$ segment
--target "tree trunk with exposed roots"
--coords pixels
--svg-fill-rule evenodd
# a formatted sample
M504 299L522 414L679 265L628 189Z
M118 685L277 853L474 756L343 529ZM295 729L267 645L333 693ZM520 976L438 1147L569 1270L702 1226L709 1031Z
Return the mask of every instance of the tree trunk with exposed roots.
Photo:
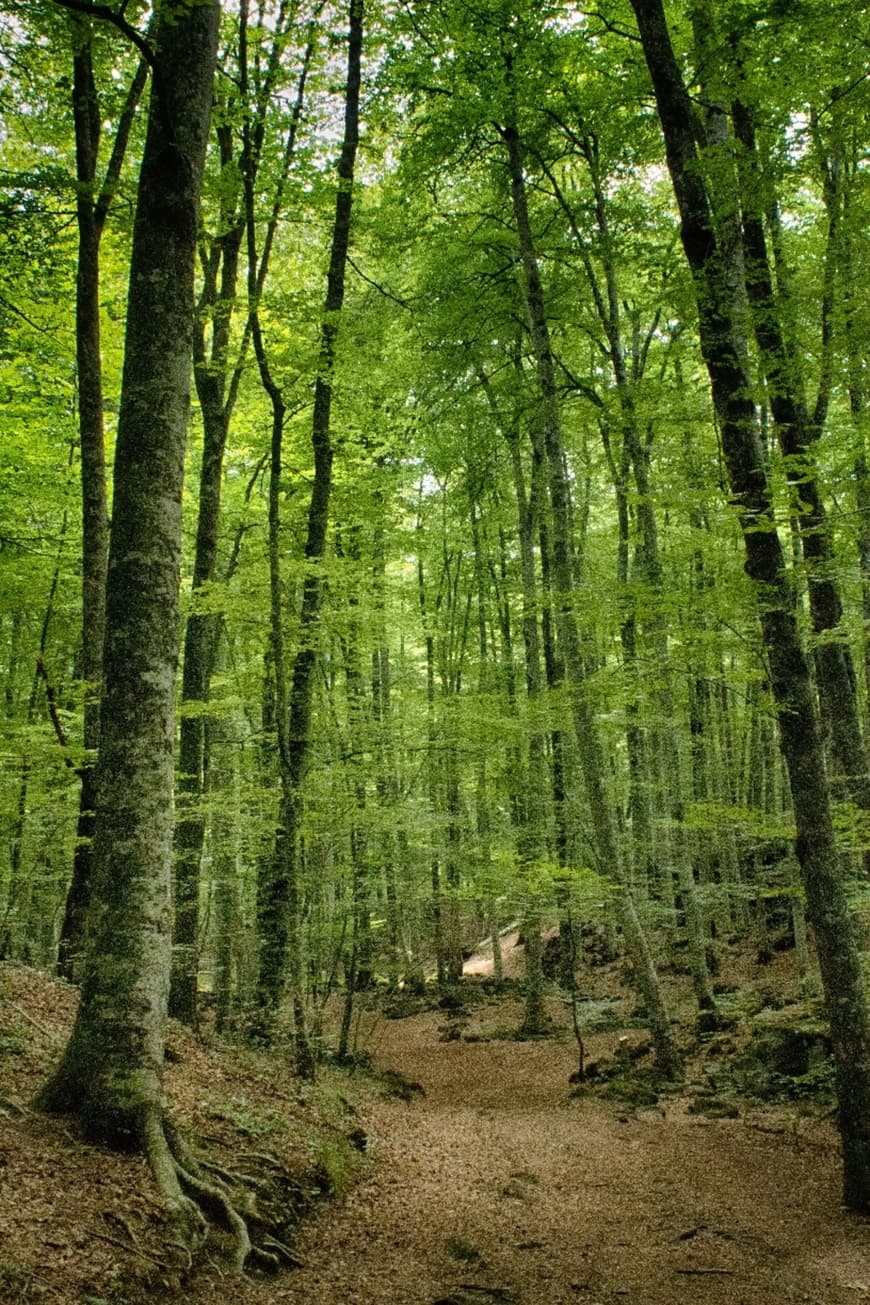
M93 860L93 891L79 1013L58 1069L41 1094L43 1107L77 1115L89 1137L145 1153L161 1191L187 1240L194 1241L203 1225L200 1201L229 1205L200 1178L166 1119L162 1077L170 964L174 696L178 649L178 603L181 549L181 498L189 409L193 319L193 287L199 200L209 122L220 7L216 0L192 5L168 2L158 7L151 57L153 85L134 228L106 597L106 631Z

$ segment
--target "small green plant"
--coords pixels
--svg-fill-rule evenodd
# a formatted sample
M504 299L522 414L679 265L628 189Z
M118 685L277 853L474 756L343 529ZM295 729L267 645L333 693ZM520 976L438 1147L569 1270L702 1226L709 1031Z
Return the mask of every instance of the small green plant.
M331 1195L341 1196L350 1189L361 1155L342 1134L322 1133L310 1138L307 1143L313 1166L317 1175L320 1189Z
M29 1292L31 1277L29 1273L20 1266L4 1260L0 1265L0 1288L4 1288L3 1299L11 1302L17 1300L25 1300Z
M257 1140L284 1132L289 1128L287 1119L278 1111L271 1109L252 1109L244 1098L232 1098L227 1102L216 1105L208 1112L212 1118L229 1122L243 1135L253 1140Z
M103 1289L106 1295L89 1295L84 1298L84 1305L129 1305L129 1299L126 1288L120 1276L120 1271L116 1266L110 1272L110 1276Z
M4 1054L19 1055L23 1053L25 1048L25 1041L21 1035L3 1030L0 1030L0 1054Z
M447 1239L445 1244L449 1255L455 1260L468 1263L478 1262L481 1258L480 1252L470 1243L459 1237L452 1236Z

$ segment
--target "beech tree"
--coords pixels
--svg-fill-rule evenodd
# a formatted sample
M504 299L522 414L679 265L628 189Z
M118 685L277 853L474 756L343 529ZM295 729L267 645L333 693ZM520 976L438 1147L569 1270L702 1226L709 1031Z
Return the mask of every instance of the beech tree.
M257 305L264 289L304 103L306 84L314 47L312 22L308 24L288 123L281 119L277 135L283 135L281 163L273 183L270 214L262 247L258 249L255 199L265 199L258 177L274 103L277 99L298 7L282 5L265 54L250 49L248 4L239 4L235 58L238 68L238 93L229 94L218 107L216 128L217 202L213 233L201 242L202 277L194 338L194 375L203 427L195 547L191 581L191 609L184 629L178 788L179 812L176 827L175 903L170 1014L195 1027L198 1020L201 866L206 829L205 797L208 785L208 701L222 622L221 615L198 608L209 604L209 591L219 580L217 568L222 525L221 503L226 446L254 331L258 357L263 356ZM238 340L232 331L238 307L242 259L247 254L248 316ZM230 552L229 571L237 566L241 536ZM234 131L234 119L241 117L240 129Z
M731 488L740 510L746 550L746 570L758 590L762 633L770 665L771 686L778 711L781 745L788 769L797 828L797 853L807 897L808 913L816 934L837 1072L840 1132L843 1141L844 1199L851 1209L870 1210L870 1022L853 917L850 913L835 838L819 719L794 607L794 597L774 519L739 310L742 268L723 221L729 206L717 186L717 175L705 171L699 130L674 52L661 0L632 0L658 104L669 168L682 220L681 236L696 288L701 344L719 417Z
M289 674L280 647L280 596L274 592L278 581L278 538L270 538L270 565L272 573L273 652L279 709L277 724L281 785L281 797L273 861L260 895L261 948L257 999L266 1017L261 1029L267 1037L288 978L293 1002L297 1070L304 1076L313 1076L314 1062L307 1035L302 980L301 894L297 847L304 777L310 748L313 684L317 658L315 640L322 604L323 579L319 571L325 554L332 480L333 442L331 421L333 380L340 319L344 296L353 204L355 163L358 144L363 32L363 0L352 0L350 8L343 141L337 168L338 181L312 413L313 482L308 514L304 556L307 564L300 611L300 643ZM281 468L280 424L276 425L272 454L272 495L277 497Z
M220 7L218 3L192 4L167 1L158 8L156 27L147 48L152 71L152 93L138 189L130 273L126 340L106 590L106 631L95 830L93 891L79 1012L62 1060L41 1097L46 1108L76 1114L90 1135L112 1143L142 1148L163 1195L189 1237L203 1218L182 1190L180 1157L165 1122L162 1076L169 975L175 672L177 663L182 489L193 339L193 278L200 188L208 131Z
M58 973L72 980L84 943L84 930L91 889L91 849L96 798L94 756L99 741L99 701L105 621L105 592L108 543L108 518L100 314L100 244L105 223L118 186L134 117L147 80L148 62L141 55L128 89L103 179L97 178L102 129L100 98L94 68L92 26L84 16L71 11L70 19L73 71L72 100L76 156L78 250L76 276L76 354L82 506L82 679L85 685L82 743L87 753L80 769L81 786L76 848L58 950Z
M50 1099L78 1106L88 1056L107 1067L79 1106L94 1116L122 1080L135 1029L147 1043L147 1105L112 1115L133 1139L147 1115L155 1164L163 1163L159 1058L165 929L174 915L173 1013L194 1024L211 989L221 1026L293 1043L300 1072L315 1072L319 1006L345 984L341 1055L352 1055L356 993L435 984L458 1001L466 951L488 936L498 977L501 929L523 922L527 1034L544 1029L549 996L577 995L587 936L624 963L666 1074L681 1069L666 991L694 997L702 1025L729 1015L711 980L735 935L765 963L771 958L770 893L793 921L795 994L811 992L820 961L836 1052L849 1203L867 1204L867 1030L854 912L866 908L866 722L870 569L865 306L868 100L863 51L842 0L791 10L673 3L670 32L656 0L622 2L594 14L556 0L372 6L361 60L362 9L331 6L270 0L228 6L200 232L198 311L190 318L192 195L160 218L153 194L176 179L158 144L188 105L179 83L182 33L204 23L209 4L163 0L158 40L129 25L147 6L0 2L14 34L52 18L64 41L21 52L21 77L0 82L3 258L0 262L0 738L11 763L0 777L0 951L51 966L65 899L74 907L89 851L100 864L81 1019ZM130 265L123 172L100 245L102 289L75 280L77 261L89 269L108 199L94 151L97 116L119 125L138 55L166 84L154 87L133 258L115 484L99 822L93 844L77 816L95 720L79 686L96 678L100 499L84 515L76 482L117 410L122 279ZM165 896L178 571L189 590L176 765L175 898ZM166 532L154 487L178 506L191 338L204 453L191 441L180 537ZM141 274L148 230L160 232L160 277L178 261L172 296L151 303ZM127 34L132 43L121 79L102 75ZM147 1034L133 997L150 984ZM79 302L81 357L68 325ZM78 33L69 87L69 26ZM142 154L138 121L127 149Z

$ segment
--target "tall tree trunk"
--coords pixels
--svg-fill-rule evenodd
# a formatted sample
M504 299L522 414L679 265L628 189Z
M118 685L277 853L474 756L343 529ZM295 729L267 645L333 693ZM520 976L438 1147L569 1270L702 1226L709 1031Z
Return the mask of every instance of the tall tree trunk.
M375 748L377 757L376 788L382 812L388 819L382 823L380 856L383 868L386 903L387 963L388 984L391 990L398 989L401 973L401 902L397 879L397 845L395 823L399 800L399 787L392 730L392 673L385 612L386 556L383 524L379 520L374 529L374 553L372 573L376 634L371 660L372 715L377 733ZM379 490L375 498L381 511L383 507L383 496Z
M750 111L738 101L733 106L735 130L740 146L746 284L758 346L773 415L797 505L795 513L807 570L807 587L813 628L817 636L814 653L821 704L831 732L832 754L842 774L844 790L859 807L870 811L870 776L861 728L854 667L850 651L842 636L843 605L835 575L833 544L815 464L814 447L821 433L828 407L832 378L828 356L830 349L831 290L826 290L822 329L822 373L814 410L810 414L801 381L802 360L783 327L781 307L771 276L761 200L767 183L757 156L754 123ZM837 238L839 197L830 193L833 183L826 184L829 230L825 275L827 282L834 273Z
M541 932L542 920L535 883L535 863L547 857L545 838L547 802L544 783L546 768L544 737L537 726L529 732L526 755L516 749L511 807L516 830L518 859L521 872L527 880L523 903L522 933L524 938L525 1004L521 1033L538 1037L545 1031L546 1019L544 1006ZM511 430L508 436L517 512L520 555L523 641L527 700L531 714L540 712L543 689L539 589L535 565L536 525L539 517L541 494L541 467L533 465L530 487L526 486L517 430Z
M0 959L7 959L13 956L29 956L25 948L27 937L25 901L28 887L23 862L24 841L28 809L28 798L33 765L29 749L22 757L18 780L18 791L10 836L8 889L0 925ZM29 727L35 719L44 673L44 662L50 631L54 618L68 516L64 514L61 532L61 541L51 580L40 627L39 647L24 720ZM7 694L11 689L11 682L7 687Z
M370 853L366 814L368 797L362 761L352 764L348 784L355 814L350 831L352 918L351 953L346 965L347 981L346 1007L348 1027L354 992L370 990L374 982L374 940L371 927L371 910L372 886L369 873ZM343 752L361 752L369 746L372 705L366 691L359 649L360 624L358 594L353 588L348 594L347 634L340 637L344 664L347 704L348 736ZM346 555L354 563L359 565L359 549L356 529L352 526ZM336 538L336 552L342 555L341 541Z
M240 857L239 820L239 785L231 723L225 716L215 716L209 720L206 734L207 768L210 803L209 838L212 866L213 954L213 992L216 1032L226 1032L231 1026L238 1001L242 966L240 962L241 906L239 898Z
M427 768L427 784L430 813L433 817L437 808L437 775L435 751L437 735L435 680L435 646L434 635L430 626L431 617L427 606L423 557L418 554L417 567L418 597L425 643L426 676ZM444 899L442 890L440 860L437 851L433 847L430 858L430 874L433 948L435 953L437 982L440 988L447 982L447 961L444 923Z
M194 268L200 187L206 150L219 17L219 3L162 5L154 37L154 82L139 183L133 238L107 586L106 632L95 835L93 893L79 1013L58 1069L42 1094L44 1106L77 1114L92 1137L145 1151L163 1195L191 1237L202 1220L183 1192L164 1119L163 1064L170 961L170 902L175 676L178 653L178 601L181 549L181 504L192 353Z
M266 120L280 70L280 53L286 43L286 4L277 16L263 76L254 93L249 85L248 50L249 3L241 0L238 19L239 92L245 111L240 167L244 180L242 202L235 186L222 184L217 234L203 258L203 282L194 340L194 372L203 424L203 441L192 587L193 608L185 626L181 702L198 704L192 712L182 714L180 725L175 881L175 916L169 1012L194 1028L197 1021L197 994L200 875L205 829L203 798L207 782L205 740L208 720L202 709L210 697L216 621L212 616L197 610L197 599L215 576L220 519L224 452L257 304L268 274L276 224L300 119L313 46L310 32L303 58L262 251L257 256L253 196L261 159ZM240 247L248 226L249 280L252 308L233 368L229 363L230 332L236 300ZM222 178L232 177L236 163L230 113L222 115L216 131ZM204 321L207 314L211 322L211 343L207 350Z
M762 635L769 663L771 688L779 713L781 747L787 764L797 830L797 849L810 919L816 937L835 1060L844 1169L844 1198L850 1209L870 1211L870 1028L854 923L848 905L835 842L823 748L806 655L801 644L783 550L775 526L744 341L727 287L732 273L716 232L715 211L705 186L691 102L675 57L661 0L632 0L664 134L667 160L680 213L682 242L695 284L702 350L709 375L732 492L739 508L746 552L746 569L758 592Z
M609 356L619 399L622 449L619 469L613 466L620 508L621 542L625 535L627 505L625 501L627 470L631 467L637 492L635 510L638 533L634 563L635 577L647 585L654 599L644 633L659 671L657 714L668 723L675 719L667 630L662 613L664 579L650 479L650 453L639 428L633 384L643 376L645 350L636 347L630 369L623 334L619 279L610 228L608 204L600 172L597 141L585 136L581 143L593 186L596 219L604 266L605 292L597 291L594 298L606 333ZM705 1022L712 1023L715 1015L715 1001L707 963L703 924L688 843L683 828L682 770L677 731L672 726L654 733L651 750L658 754L658 777L667 824L662 842L669 878L673 864L683 906L692 979L698 1005ZM621 629L623 653L628 664L636 658L637 632L633 609ZM637 772L644 740L631 720L627 741L630 764ZM627 541L621 543L620 569L627 580ZM641 815L641 831L646 810L639 800L633 806L633 815ZM633 797L640 798L635 780Z
M83 738L85 757L79 771L81 785L73 867L60 934L57 973L69 980L75 979L84 943L84 927L91 893L93 836L96 799L94 756L99 743L99 707L105 623L105 591L108 544L108 515L105 460L100 319L100 242L111 199L119 178L132 122L147 79L147 62L142 58L127 95L102 189L95 193L102 120L94 74L90 26L77 15L70 16L73 41L73 114L76 148L78 254L76 272L76 352L82 504L82 651L81 674L85 687Z
M215 577L220 522L223 463L231 410L226 394L230 322L236 295L240 247L245 225L235 208L224 203L220 217L221 231L210 257L199 312L210 309L213 315L211 347L207 354L201 321L197 323L194 344L194 373L203 424L203 440L192 586L193 609L188 616L183 641L182 704L197 704L192 712L181 714L178 769L173 957L169 1006L171 1015L192 1027L197 1027L197 996L200 868L205 834L204 794L207 786L205 741L207 720L203 709L209 698L213 667L216 619L195 607L205 588ZM233 162L229 130L223 123L218 131L222 167L227 170ZM220 265L219 284L216 264Z
M602 779L607 770L596 724L587 696L580 633L572 599L574 576L570 523L570 491L566 473L557 387L542 285L528 209L522 146L517 127L511 123L500 129L506 147L511 185L514 215L517 226L529 324L540 389L540 409L538 417L546 457L552 528L552 564L557 626L577 738L578 752L592 821L600 870L612 879L616 887L616 899L635 982L644 1003L660 1072L667 1076L678 1076L682 1068L651 952L641 926L622 862L612 813Z
M858 314L864 298L856 279L852 225L852 183L856 170L854 164L849 164L850 182L843 187L843 237L840 244L842 296L843 300L849 403L856 439L854 462L855 507L857 512L856 543L861 582L861 606L864 623L863 662L865 697L865 736L870 728L870 464L867 453L867 365L866 354L858 329Z
M322 596L321 562L325 554L332 472L333 450L331 438L332 383L340 315L343 303L352 209L354 170L358 142L363 6L360 0L351 0L343 145L338 166L338 186L315 391L312 430L315 470L309 513L305 557L307 563L300 618L300 646L294 659L287 719L279 721L282 791L273 872L263 902L261 951L258 998L267 1023L275 1018L288 976L292 990L297 1068L302 1075L313 1075L315 1064L306 1032L301 947L301 888L297 843L301 820L302 789L309 754L316 656L315 632L319 621Z

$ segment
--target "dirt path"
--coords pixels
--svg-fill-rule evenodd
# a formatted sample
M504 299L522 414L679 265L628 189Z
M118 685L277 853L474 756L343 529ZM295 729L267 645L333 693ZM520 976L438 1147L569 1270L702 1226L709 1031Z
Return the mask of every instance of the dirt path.
M269 1299L311 1305L420 1305L512 1301L522 1305L562 1305L567 1302L640 1305L838 1305L870 1299L869 1225L840 1212L838 1166L830 1128L774 1131L771 1117L723 1121L690 1117L679 1105L624 1115L607 1102L569 1097L566 1083L574 1062L571 1046L553 1044L438 1042L435 1015L388 1023L377 1050L377 1061L423 1083L426 1095L408 1104L393 1099L376 1105L368 1122L373 1170L340 1206L331 1205L302 1230L297 1247L306 1267L275 1283Z

